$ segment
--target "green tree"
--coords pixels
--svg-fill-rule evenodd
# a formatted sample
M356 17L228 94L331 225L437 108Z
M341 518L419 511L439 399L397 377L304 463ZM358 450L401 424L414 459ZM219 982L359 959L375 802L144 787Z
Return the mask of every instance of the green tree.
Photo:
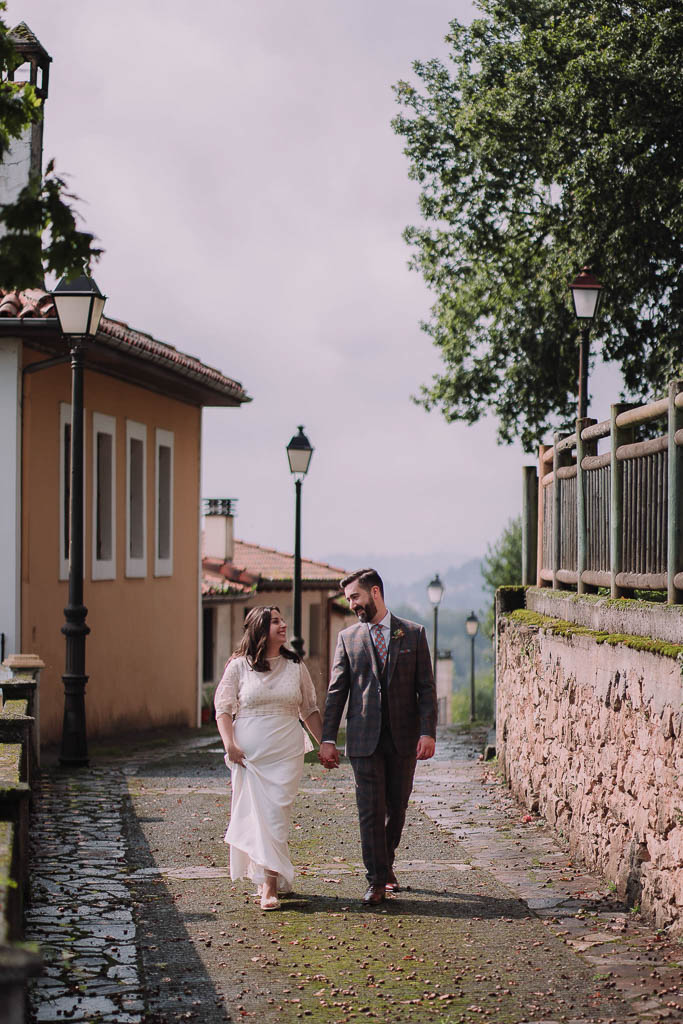
M77 215L72 204L76 197L69 192L64 178L57 175L51 160L42 179L37 176L26 185L15 202L0 207L0 223L3 233L0 243L0 287L19 288L42 285L44 274L50 271L60 276L80 270L100 255L101 250L94 247L92 234L78 228ZM5 159L13 139L19 138L28 127L42 118L42 105L32 85L12 82L6 77L22 62L9 37L9 31L3 15L7 4L0 1L0 163Z
M522 533L521 516L510 520L495 543L488 546L486 554L482 561L482 575L491 600L484 629L489 637L493 629L495 592L499 587L521 585L522 581Z
M481 16L466 27L455 20L449 24L450 68L437 59L412 64L418 84L401 81L394 88L402 111L392 126L405 140L411 178L420 183L423 224L405 229L413 266L436 295L429 322L422 325L440 351L444 366L416 400L451 419L472 423L492 409L499 420L499 439L508 442L518 435L528 450L549 426L567 426L574 419L577 384L577 327L568 299L567 284L586 263L604 283L603 314L591 333L606 358L621 365L627 398L642 398L661 391L683 365L683 208L680 170L683 154L683 5L661 0L480 0Z

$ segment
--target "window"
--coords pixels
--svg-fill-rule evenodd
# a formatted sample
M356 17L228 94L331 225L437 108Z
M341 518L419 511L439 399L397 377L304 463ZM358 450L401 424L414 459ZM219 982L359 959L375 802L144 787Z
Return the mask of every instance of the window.
M115 524L115 418L97 413L93 413L93 533L92 580L114 579L116 575Z
M205 683L214 681L215 624L215 617L216 609L211 607L204 607L203 612L203 669L202 678Z
M157 428L156 432L155 483L156 529L155 544L155 576L170 576L173 572L173 461L174 433Z
M61 402L59 406L59 429L60 433L59 446L59 580L67 580L69 576L70 513L71 491L71 404ZM85 500L85 483L86 473L84 464L83 468L84 486L84 502ZM84 531L84 562L85 560L85 529Z
M321 652L321 608L320 604L311 604L309 610L309 653L311 657L320 656Z
M60 435L59 449L60 455L59 518L59 580L68 579L69 573L70 510L71 462L71 406L66 403L60 403L60 419L59 423Z
M146 425L127 420L126 425L126 564L125 573L127 577L145 577L147 573L146 489Z

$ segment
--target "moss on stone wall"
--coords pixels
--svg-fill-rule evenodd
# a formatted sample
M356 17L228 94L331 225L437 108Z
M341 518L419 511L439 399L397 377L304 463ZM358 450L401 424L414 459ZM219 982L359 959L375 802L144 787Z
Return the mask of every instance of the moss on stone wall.
M624 597L614 598L605 593L591 594L584 593L580 595L571 591L554 590L549 587L527 587L526 589L542 595L545 598L551 598L560 601L569 601L576 604L583 603L597 604L602 607L617 608L630 608L639 610L652 606L659 613L665 610L670 614L683 615L682 606L678 604L665 604L664 592L646 592L642 591L638 593L649 593L649 598L628 598Z
M509 613L508 618L531 627L541 629L563 637L582 636L590 637L597 644L607 643L611 646L623 645L637 651L643 651L675 659L683 658L683 644L677 644L653 638L620 633L607 633L564 620L524 609L518 609Z

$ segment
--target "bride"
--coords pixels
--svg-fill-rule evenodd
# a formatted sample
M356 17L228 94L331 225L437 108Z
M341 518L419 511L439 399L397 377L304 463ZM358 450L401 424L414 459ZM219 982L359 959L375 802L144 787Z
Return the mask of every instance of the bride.
M279 907L278 892L291 891L294 874L287 842L292 808L303 770L305 735L299 723L300 717L319 744L322 738L322 722L311 677L299 656L286 647L286 624L277 606L253 608L246 617L241 642L228 663L214 696L217 724L226 751L225 760L231 769L232 785L231 819L224 839L230 846L230 870L232 879L248 877L258 885L262 910L274 910Z

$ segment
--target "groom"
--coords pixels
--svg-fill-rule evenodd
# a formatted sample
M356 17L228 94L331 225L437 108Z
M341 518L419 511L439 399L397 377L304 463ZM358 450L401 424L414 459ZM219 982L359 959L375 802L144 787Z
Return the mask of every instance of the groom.
M350 607L360 621L339 634L324 714L323 739L319 754L322 764L331 769L339 764L336 738L343 711L348 697L346 750L354 772L363 858L369 885L362 902L371 907L383 902L386 891L400 890L393 868L394 854L400 840L417 761L434 756L437 713L436 692L424 626L392 616L385 605L382 579L374 569L360 569L339 582Z

